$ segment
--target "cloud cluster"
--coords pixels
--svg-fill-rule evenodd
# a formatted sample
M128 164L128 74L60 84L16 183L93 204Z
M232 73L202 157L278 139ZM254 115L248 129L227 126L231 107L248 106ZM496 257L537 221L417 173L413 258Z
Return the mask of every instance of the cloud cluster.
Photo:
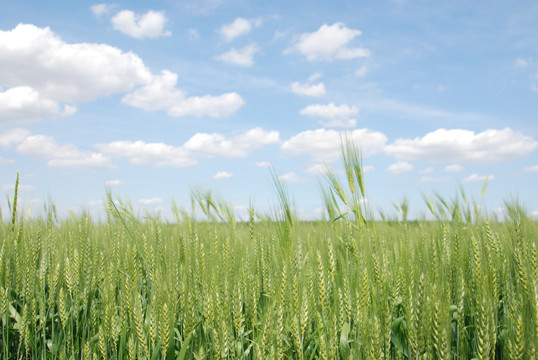
M75 104L94 100L100 97L120 92L128 91L138 84L143 84L151 78L151 74L139 57L129 52L125 53L114 47L102 44L92 44L88 43L68 44L62 40L48 28L40 28L33 25L19 24L14 29L6 31L0 30L0 86L8 88L0 94L0 111L4 121L21 121L52 116L68 115L74 112L74 108L62 104Z
M20 128L16 128L0 134L0 145L8 150L14 145L17 152L30 157L47 160L47 165L52 167L67 168L83 167L88 168L109 168L113 166L110 158L100 153L91 151L82 151L72 144L59 145L52 137L40 134L33 135L25 129Z
M268 131L260 128L256 128L231 136L227 136L217 133L197 133L180 146L176 146L163 143L150 143L142 141L116 141L108 143L97 144L93 147L99 151L84 151L71 144L60 145L52 137L40 134L32 135L27 129L17 128L0 134L0 146L6 149L14 147L18 153L35 158L46 159L48 167L73 168L77 167L90 168L106 168L115 167L111 159L118 158L126 158L136 165L145 165L150 164L158 166L186 167L196 164L200 159L221 157L228 158L240 158L248 156L252 151L267 145L276 144L280 142L278 131ZM109 185L119 185L119 182L110 182Z
M326 91L324 83L312 84L302 84L298 82L291 83L291 89L293 93L304 96L318 97L326 95Z
M129 158L131 163L139 165L152 164L159 166L167 166L184 167L196 164L199 159L220 157L237 158L245 157L254 150L267 145L279 143L279 133L275 131L267 131L260 128L254 128L244 133L229 137L216 133L197 133L181 146L175 146L162 143L149 143L142 141L117 141L109 143L95 145L101 152L113 158Z
M361 31L348 28L342 22L338 22L331 25L323 24L317 31L310 33L304 33L299 35L292 47L287 49L284 53L289 53L293 51L297 51L306 57L308 61L330 60L341 59L350 59L370 56L370 50L358 47L348 47L348 44L355 38L361 34Z
M333 162L340 158L340 145L341 141L346 135L353 139L360 147L363 155L365 157L382 152L388 138L383 133L367 129L358 129L346 132L320 128L322 129L304 131L294 136L282 143L281 152L292 155L308 155L316 162Z
M226 93L218 96L206 95L201 97L195 96L187 97L186 93L180 89L176 87L178 78L177 74L165 70L159 75L153 76L151 80L145 85L138 88L123 98L123 103L149 111L163 110L169 115L175 117L191 116L200 117L206 116L219 118L231 115L244 105L244 101L240 95L236 93Z
M538 147L538 142L532 138L509 128L499 130L495 129L489 129L479 133L470 130L456 129L439 129L429 133L420 138L408 139L398 139L384 149L387 154L401 160L414 161L446 162L459 164L470 163L490 163L510 160L528 155Z
M315 104L309 105L300 110L300 114L325 119L320 123L327 127L352 127L356 125L356 120L351 117L357 116L359 112L359 108L355 105L349 106L345 104L338 106L331 102L327 105L319 104Z
M5 122L21 122L51 117L70 116L77 110L74 105L96 100L101 97L119 93L128 93L123 100L126 104L148 110L164 110L171 116L221 117L231 115L245 103L241 96L233 92L219 95L187 96L181 89L177 88L177 74L165 70L157 75L152 74L140 58L136 55L105 44L77 43L67 43L49 29L20 23L14 29L0 32L0 119Z
M236 38L247 34L251 31L253 27L259 27L263 21L259 18L255 19L248 19L237 17L232 23L223 25L218 31L221 35L225 41L230 42Z
M390 165L386 170L388 172L393 175L398 174L404 173L413 170L413 165L407 162L403 161L397 161L399 162Z
M212 177L215 179L222 179L229 178L233 177L233 174L226 171L219 171Z
M254 60L254 56L259 50L258 46L254 43L246 46L242 48L237 50L234 48L216 57L216 59L229 64L247 67L253 66L255 64Z
M155 38L163 36L171 36L171 31L164 31L164 27L167 21L168 21L163 11L155 11L151 10L144 14L143 15L137 14L130 10L122 10L112 17L111 22L114 28L115 29L131 37L139 39L148 38Z
M490 181L494 179L496 177L493 175L479 175L475 173L468 176L463 179L463 183L478 182Z

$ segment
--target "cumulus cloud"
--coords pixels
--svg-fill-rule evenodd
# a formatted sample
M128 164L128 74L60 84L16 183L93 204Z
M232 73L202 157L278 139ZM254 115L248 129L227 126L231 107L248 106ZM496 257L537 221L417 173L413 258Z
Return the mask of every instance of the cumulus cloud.
M178 75L164 69L160 75L154 76L148 84L140 87L124 97L122 102L131 106L141 108L147 111L152 111L161 110L166 111L168 115L175 117L191 116L200 117L206 116L219 118L231 115L244 105L244 101L240 95L234 92L215 96L210 95L200 96L193 96L187 97L185 92L176 87Z
M30 131L22 128L16 128L0 133L0 145L4 148L8 148L15 144L19 143L25 139L26 137L30 135Z
M358 114L359 110L356 106L349 106L344 104L337 106L332 102L326 105L318 104L309 105L300 111L301 115L315 116L329 119L340 118L346 118Z
M490 181L494 179L496 177L493 175L479 175L475 173L468 176L463 179L463 183L478 182Z
M76 111L76 107L67 105L62 108L57 102L44 97L32 88L27 86L18 86L9 89L4 92L0 91L0 121L9 122L22 122L40 119L44 117L70 116Z
M110 159L102 154L97 152L79 150L78 148L71 144L59 145L52 137L39 134L33 135L25 129L17 128L0 134L0 146L7 148L14 146L17 152L34 158L38 158L47 160L47 165L52 167L69 168L83 167L86 168L108 168L113 166Z
M288 173L283 174L278 177L280 180L289 183L298 183L305 182L308 180L298 176L296 173L292 172L288 172Z
M87 102L112 94L130 92L123 99L124 103L150 111L157 110L164 110L171 116L221 117L231 115L244 104L242 97L234 92L215 96L209 95L187 97L184 91L176 87L177 75L166 70L157 75L152 74L139 57L130 52L123 52L119 49L105 44L76 43L70 44L65 42L48 28L40 28L33 25L20 24L12 30L6 31L0 30L0 98L0 118L6 121L23 121L49 117L72 115L76 110L75 104Z
M453 165L447 165L444 169L443 171L448 172L458 172L463 170L463 167L461 165L455 164L451 164Z
M326 170L326 166L325 166L321 164L315 164L311 166L304 171L307 174L316 175L320 175L325 174Z
M167 21L164 11L155 11L151 10L144 14L143 15L137 14L130 10L122 10L111 19L114 29L115 29L131 37L139 39L148 38L157 38L163 36L171 36L171 31L164 31L164 27Z
M40 28L33 25L18 24L12 31L0 31L0 85L8 87L27 86L32 88L46 98L59 102L76 103L94 100L99 97L130 90L136 85L145 83L151 78L151 74L139 57L129 52L125 53L117 48L108 45L84 43L68 44L61 39L48 28Z
M71 115L75 110L74 104L92 101L100 97L131 90L134 86L148 82L151 78L151 73L145 66L139 57L129 52L126 53L117 48L103 44L80 43L70 44L65 42L48 28L42 28L27 24L19 24L14 29L6 31L0 30L0 84L5 90L0 93L0 115L3 119L21 121L51 116Z
M385 152L389 155L401 160L461 163L490 163L515 159L529 154L538 147L538 142L531 137L524 135L509 128L500 130L490 129L477 133L469 130L455 129L451 130L439 129L427 134L423 138L405 139L397 139L391 144L386 146Z
M248 19L238 17L232 23L223 25L218 32L220 33L224 40L228 42L240 36L248 34L254 26L259 27L262 21L260 18L254 19Z
M52 137L44 135L29 135L20 142L16 148L17 152L32 157L46 159L47 165L52 167L69 168L81 167L90 168L105 168L112 167L111 159L100 153L86 151L82 151L70 144L62 145L58 145Z
M532 166L526 167L522 170L525 172L534 173L534 172L538 172L538 165L536 165Z
M99 19L102 15L110 13L111 11L115 6L115 5L103 3L99 3L101 4L96 4L90 7L91 12Z
M260 50L256 44L250 44L238 50L234 48L216 57L216 59L229 64L247 67L253 66L255 64L254 59L254 55Z
M215 179L222 179L229 178L233 177L233 174L225 171L219 171L212 177Z
M337 106L332 102L326 105L318 104L309 105L299 111L301 115L324 118L327 119L320 122L325 126L330 127L352 127L356 125L356 120L351 118L353 116L359 114L359 108L354 105L350 106L344 104Z
M332 25L323 24L317 31L310 33L303 33L298 37L292 47L288 48L284 53L289 53L293 51L297 51L307 57L308 62L309 61L344 59L350 59L362 57L368 57L371 52L367 49L356 47L348 47L348 44L355 38L361 34L361 31L348 28L343 23L339 22Z
M142 141L117 141L109 143L95 145L100 151L114 158L129 158L131 163L139 165L150 164L162 166L186 167L196 164L200 158L213 158L217 157L238 158L246 157L250 152L261 147L279 142L279 133L275 131L267 131L260 128L254 128L244 133L229 137L216 133L197 133L181 146L175 146L162 143L149 143Z
M333 162L340 158L340 146L341 140L347 136L353 139L359 146L362 152L362 156L366 157L381 152L385 145L387 138L383 133L367 129L358 129L346 132L320 128L322 129L304 131L294 136L282 143L281 148L281 152L293 155L310 155L315 162Z
M113 158L128 158L133 164L138 165L153 164L159 166L164 166L185 167L193 165L197 163L196 159L192 159L186 151L180 147L169 145L162 143L149 143L142 141L116 141L108 143L95 145L102 152Z
M390 165L386 170L388 172L394 175L395 174L399 174L411 171L413 169L413 165L407 162L403 161L398 162Z
M298 82L291 83L291 89L293 93L300 95L306 96L319 97L325 95L326 93L325 87L323 83L313 84L302 84Z

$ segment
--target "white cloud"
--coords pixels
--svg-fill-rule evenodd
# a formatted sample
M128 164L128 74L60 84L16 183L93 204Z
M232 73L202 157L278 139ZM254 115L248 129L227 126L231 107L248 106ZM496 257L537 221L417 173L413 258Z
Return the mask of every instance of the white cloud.
M16 151L24 155L47 160L47 165L52 167L69 168L79 167L94 168L108 168L113 166L109 158L100 153L86 151L82 151L70 144L59 146L52 137L44 135L33 135L25 129L17 128L0 135L0 146L8 148L16 144Z
M255 163L255 166L260 167L267 168L272 166L272 163L270 162L264 161L260 161Z
M275 131L267 131L260 128L254 128L244 133L229 137L216 133L197 133L181 146L175 146L162 143L148 143L141 141L119 141L95 145L99 150L112 157L121 158L129 158L132 163L137 165L152 164L159 166L187 167L196 164L200 158L213 158L217 157L238 158L245 157L254 150L269 144L279 143L279 133Z
M325 87L323 83L313 84L300 84L299 82L295 82L291 84L292 93L293 92L296 94L306 96L319 97L325 95L326 93Z
M366 157L382 151L388 138L383 133L367 129L357 129L347 132L320 128L322 129L304 131L290 138L281 145L281 151L291 155L310 155L314 161L321 162L332 162L340 158L340 146L341 140L348 136L355 141L362 150L362 156Z
M525 172L538 172L538 165L535 165L533 166L526 167L522 170Z
M90 7L91 12L99 19L102 15L110 13L110 12L115 6L115 5L103 3L99 3L101 4L96 4Z
M425 177L421 177L419 181L422 182L446 182L451 180L451 178L449 177L441 177L423 176Z
M429 167L419 171L420 174L424 174L424 175L433 173L434 172L434 168L433 167Z
M233 177L233 174L225 171L219 171L212 177L215 179L222 179L229 178Z
M143 205L150 205L163 203L163 199L159 198L148 198L146 199L139 199L138 202L139 203Z
M289 183L298 183L305 182L308 180L298 176L297 174L293 172L291 172L280 175L278 178L282 181Z
M279 142L279 133L276 131L267 131L260 128L254 128L245 133L229 138L217 133L210 134L204 133L197 133L186 142L182 148L194 155L206 157L217 157L221 156L228 157L243 157L247 156L249 152L265 145L274 144Z
M114 29L115 29L131 37L139 39L148 38L155 38L163 36L171 36L171 31L164 31L164 27L167 21L164 11L155 11L151 10L142 15L137 14L130 10L122 10L111 19Z
M9 148L12 145L19 143L31 134L28 130L21 128L16 128L7 131L3 133L0 133L0 146L5 148Z
M81 151L71 144L63 145L59 146L52 137L44 135L30 135L25 138L17 145L16 149L19 153L36 158L40 158L48 160L47 165L52 167L69 168L79 167L94 168L104 168L113 167L109 158L100 153L85 151Z
M62 103L73 104L91 101L103 96L131 90L134 86L148 82L151 78L151 73L145 66L139 57L130 52L124 53L120 49L104 44L81 43L69 44L65 42L48 28L40 28L34 25L20 24L13 29L6 31L0 30L0 85L9 90L2 92L1 107L4 114L8 113L19 121L54 115L68 115L74 112L75 107L61 106Z
M224 40L228 42L240 36L248 34L252 29L253 26L259 27L262 22L260 18L254 19L247 19L239 17L230 24L226 24L222 26L219 30L219 32L224 39Z
M73 114L76 110L74 106L65 105L63 109L57 102L43 97L36 91L30 87L26 86L19 86L8 89L4 92L0 91L0 121L11 122L21 122L41 119L44 117L69 116Z
M328 119L324 121L321 121L322 125L329 127L354 127L356 124L356 120L349 117L359 114L359 109L355 105L351 106L344 104L337 106L332 102L326 105L318 104L309 105L300 110L300 114L314 117L318 117Z
M247 67L253 66L255 64L254 59L254 55L260 50L256 44L250 44L238 50L234 48L216 57L216 59L224 62L229 64Z
M463 179L463 183L476 182L492 181L495 177L494 175L479 175L475 173L473 174L468 176Z
M349 106L344 104L337 106L332 102L326 105L319 104L315 104L309 105L301 110L300 109L300 114L309 116L326 118L328 119L343 118L347 118L354 115L358 115L359 109L355 105Z
M371 165L367 165L363 167L363 171L364 173L368 173L376 169L375 168L375 167Z
M185 167L193 165L197 163L196 159L191 158L187 152L183 148L161 143L147 143L143 141L116 141L111 143L95 145L100 151L114 158L129 158L132 164L138 165L153 164L157 166L164 166Z
M315 164L311 166L304 171L307 174L316 175L320 175L325 174L326 170L326 166L325 166L321 164Z
M140 87L124 97L122 102L131 106L141 108L147 111L165 110L168 115L175 117L191 116L200 117L206 116L219 118L231 115L239 109L245 103L240 95L236 93L226 93L218 96L206 95L201 97L195 96L187 97L185 92L176 87L177 81L177 74L164 70L160 75L156 76L146 85Z
M453 165L447 165L444 169L443 171L446 172L458 172L463 170L463 167L461 165L455 164L451 164Z
M447 90L449 88L446 86L442 85L438 85L437 90L439 92L443 92Z
M533 218L534 219L538 219L538 210L535 210L529 213L529 217Z
M407 162L403 161L398 162L390 165L386 170L388 172L392 174L399 174L411 171L413 169L413 165Z
M370 50L357 47L346 47L353 39L361 34L361 31L347 28L343 23L339 22L332 25L323 24L317 31L310 33L304 33L299 36L292 47L286 50L285 54L295 50L306 56L309 61L343 59L351 59L361 57L366 57L370 55Z
M355 71L355 76L359 77L363 77L366 76L369 71L369 68L366 66L364 65Z
M464 163L490 163L510 160L530 154L538 146L538 142L530 137L514 131L509 128L500 130L490 129L477 133L469 130L455 129L451 130L439 129L427 134L423 138L407 139L398 139L385 147L385 152L397 159L415 161L422 161Z
M120 180L117 179L113 180L109 180L104 182L105 186L118 186L123 185L123 182Z

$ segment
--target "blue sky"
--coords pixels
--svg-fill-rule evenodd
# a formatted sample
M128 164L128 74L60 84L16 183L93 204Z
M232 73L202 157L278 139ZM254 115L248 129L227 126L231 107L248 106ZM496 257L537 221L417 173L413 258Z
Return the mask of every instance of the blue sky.
M503 201L517 196L530 214L538 218L538 21L538 4L533 1L319 1L267 2L251 1L192 0L143 2L29 1L5 2L0 15L0 191L4 193L0 205L5 217L17 171L20 175L20 198L25 210L38 211L52 198L61 214L86 209L99 214L107 187L118 197L129 198L140 214L160 212L168 217L171 201L188 208L190 188L210 189L234 205L240 217L251 202L260 212L268 212L275 201L268 164L273 164L290 190L302 218L320 217L323 206L319 192L320 170L324 164L338 168L339 138L344 131L350 133L362 148L368 204L395 216L394 204L407 197L413 217L427 212L422 196L438 193L449 198L461 187L491 212L502 213ZM485 178L489 182L485 198L480 197Z

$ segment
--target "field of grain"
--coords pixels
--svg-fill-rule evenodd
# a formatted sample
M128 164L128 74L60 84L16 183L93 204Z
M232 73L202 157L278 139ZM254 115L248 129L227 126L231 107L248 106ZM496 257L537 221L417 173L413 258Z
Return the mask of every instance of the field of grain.
M176 221L135 217L128 208L108 194L107 219L98 221L84 213L57 220L52 206L44 216L28 219L16 209L16 198L11 201L11 221L0 222L0 359L474 359L535 359L538 346L537 222L529 219L516 205L510 207L505 221L490 220L462 204L430 203L433 214L441 214L437 220L407 221L402 203L402 220L373 221L359 200L364 196L358 159L347 158L348 182L340 181L334 173L328 175L328 187L323 193L332 221L305 222L296 220L284 185L274 178L281 210L271 219L258 220L252 208L249 221L237 222L227 206L214 202L208 193L193 193L193 201L208 220L201 220L176 207Z

